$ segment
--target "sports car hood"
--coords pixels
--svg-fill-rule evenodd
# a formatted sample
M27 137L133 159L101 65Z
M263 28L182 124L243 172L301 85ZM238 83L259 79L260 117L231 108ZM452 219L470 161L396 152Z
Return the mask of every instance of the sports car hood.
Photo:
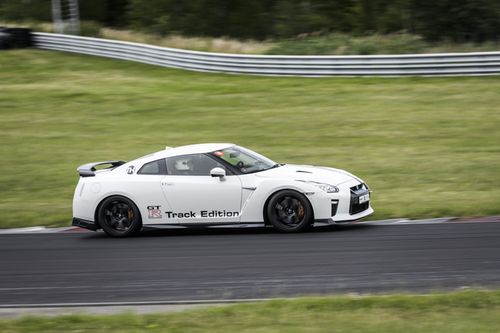
M326 167L317 166L301 165L286 164L281 166L261 172L255 174L256 176L270 178L283 178L297 180L313 181L331 184L336 186L351 180L355 179L362 182L362 180L344 170Z

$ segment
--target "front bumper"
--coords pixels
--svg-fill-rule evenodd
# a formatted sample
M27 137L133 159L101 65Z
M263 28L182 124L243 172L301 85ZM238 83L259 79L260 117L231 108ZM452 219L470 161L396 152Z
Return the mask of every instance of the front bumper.
M88 229L94 231L98 231L96 230L100 229L95 223L95 222L77 218L73 218L72 223L72 225L78 227Z
M314 209L316 222L328 223L329 224L349 222L355 221L363 218L373 213L373 209L371 206L371 197L369 188L363 183L354 180L340 185L340 189L339 193L327 193L317 192L309 197Z
M364 211L354 215L346 214L342 214L328 218L322 219L316 219L314 223L315 226L327 225L338 224L347 224L358 221L372 214L375 211L370 207Z

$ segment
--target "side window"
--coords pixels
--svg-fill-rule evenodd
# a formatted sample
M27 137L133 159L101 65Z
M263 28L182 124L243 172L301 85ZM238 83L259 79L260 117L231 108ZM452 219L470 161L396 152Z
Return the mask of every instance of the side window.
M194 154L188 155L178 156L167 158L167 169L169 175L181 175L204 176L209 176L212 169L216 167L220 167L225 169L223 165L219 163L214 159L203 154ZM229 174L228 170L225 171Z
M167 169L165 159L162 159L154 161L144 164L138 172L138 174L147 175L166 175L167 173Z

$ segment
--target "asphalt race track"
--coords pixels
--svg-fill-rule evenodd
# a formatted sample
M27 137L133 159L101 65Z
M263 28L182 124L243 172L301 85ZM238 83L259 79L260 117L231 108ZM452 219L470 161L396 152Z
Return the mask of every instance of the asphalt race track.
M100 232L0 235L0 307L21 305L120 302L168 302L192 300L217 300L357 292L362 293L397 291L417 292L454 289L462 287L500 287L500 223L460 223L447 222L435 224L362 225L326 227L302 234L281 234L265 228L238 229L157 230L144 232L138 237L123 239L111 239Z

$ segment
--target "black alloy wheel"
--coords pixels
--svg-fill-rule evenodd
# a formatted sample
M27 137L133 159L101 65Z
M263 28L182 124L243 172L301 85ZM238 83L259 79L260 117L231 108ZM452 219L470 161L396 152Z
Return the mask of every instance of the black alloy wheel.
M98 222L102 229L109 235L115 237L123 237L135 234L141 229L142 225L140 214L135 204L130 199L119 196L113 196L104 200L101 204L98 211Z
M284 232L297 232L306 230L313 224L314 218L312 207L308 199L301 193L291 190L285 190L276 193L271 197L266 208L267 220L278 230Z

